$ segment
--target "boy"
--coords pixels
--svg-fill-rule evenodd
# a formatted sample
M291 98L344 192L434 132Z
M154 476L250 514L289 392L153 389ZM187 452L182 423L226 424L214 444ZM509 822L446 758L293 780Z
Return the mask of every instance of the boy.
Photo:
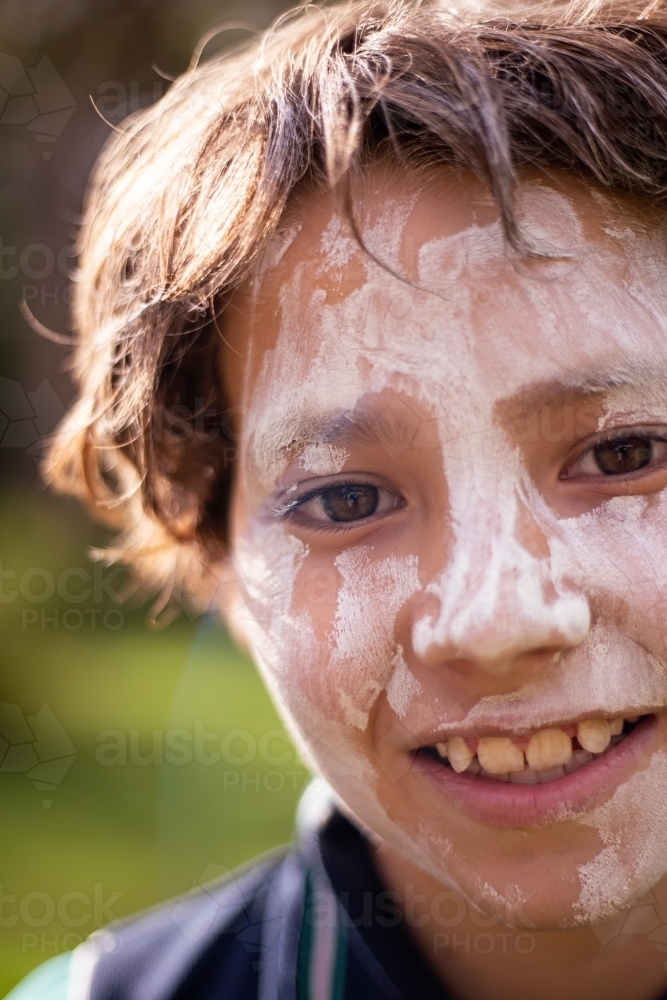
M48 473L59 488L79 493L125 528L115 551L169 602L184 594L224 614L235 637L250 649L317 780L302 803L297 846L239 873L236 879L96 934L71 955L47 964L13 994L14 998L384 998L658 998L667 988L667 668L667 299L664 203L667 187L667 18L661 9L606 4L498 12L373 2L309 8L243 50L192 69L108 147L94 178L83 236L76 311L80 396L55 442ZM218 413L237 414L227 439L200 431ZM185 433L182 414L198 411L199 433Z

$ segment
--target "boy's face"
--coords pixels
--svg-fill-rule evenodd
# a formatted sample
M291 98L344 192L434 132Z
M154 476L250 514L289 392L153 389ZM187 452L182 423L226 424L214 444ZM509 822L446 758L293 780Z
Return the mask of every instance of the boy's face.
M524 233L539 246L561 254L552 259L517 259L507 251L494 202L475 178L441 168L425 178L375 166L354 194L355 213L367 250L357 244L338 202L328 193L304 192L293 204L255 279L236 293L225 316L223 375L227 396L244 414L231 529L236 579L232 624L246 639L306 756L367 828L448 885L509 922L562 926L599 920L640 896L667 871L667 365L667 252L655 216L644 206L601 194L566 175L525 177L516 202ZM602 720L647 716L605 752L583 753L574 739L579 721L596 719L583 742L600 748L609 735ZM514 767L523 750L536 765L495 778L473 773L483 763ZM449 742L452 758L478 753L462 774L440 760L434 745Z

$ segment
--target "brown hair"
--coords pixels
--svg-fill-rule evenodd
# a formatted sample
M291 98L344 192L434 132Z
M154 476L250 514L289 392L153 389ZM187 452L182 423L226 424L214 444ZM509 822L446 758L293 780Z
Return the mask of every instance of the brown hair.
M513 212L512 194L516 170L525 164L561 165L602 183L662 201L667 195L667 20L664 4L638 5L595 0L540 7L449 7L410 0L356 0L350 3L308 5L245 45L185 72L156 105L134 117L107 145L93 173L80 244L80 277L75 286L76 374L80 395L54 438L45 473L57 489L78 494L125 531L107 556L129 562L148 585L163 587L163 601L175 586L206 599L215 583L212 569L224 552L225 514L231 475L228 460L231 433L220 432L225 406L216 375L221 302L252 272L276 229L295 184L306 178L334 186L370 154L385 149L408 162L451 162L471 168L489 187L498 203L508 243L521 253L527 250Z

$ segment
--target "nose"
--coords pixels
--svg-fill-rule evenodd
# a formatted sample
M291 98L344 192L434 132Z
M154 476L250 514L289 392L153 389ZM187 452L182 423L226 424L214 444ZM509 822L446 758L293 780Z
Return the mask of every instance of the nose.
M567 588L554 572L546 534L523 500L514 494L503 503L499 496L493 510L471 499L465 521L459 519L453 548L447 567L426 588L436 610L421 616L412 627L412 643L415 651L426 665L437 665L454 660L465 660L492 674L508 674L530 654L556 653L578 645L590 629L590 610L586 597Z

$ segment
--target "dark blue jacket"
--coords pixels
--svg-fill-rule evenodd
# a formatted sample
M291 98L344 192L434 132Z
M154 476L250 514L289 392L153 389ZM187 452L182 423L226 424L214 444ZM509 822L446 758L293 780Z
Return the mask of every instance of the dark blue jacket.
M5 1000L413 1000L443 1000L447 997L408 936L395 896L381 885L373 864L371 847L359 831L336 810L321 783L315 781L302 800L296 845L289 851L275 852L224 880L96 932L73 952L45 963L18 986Z

